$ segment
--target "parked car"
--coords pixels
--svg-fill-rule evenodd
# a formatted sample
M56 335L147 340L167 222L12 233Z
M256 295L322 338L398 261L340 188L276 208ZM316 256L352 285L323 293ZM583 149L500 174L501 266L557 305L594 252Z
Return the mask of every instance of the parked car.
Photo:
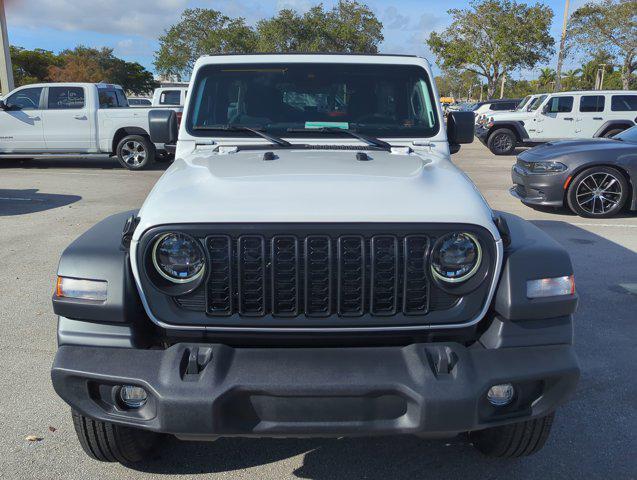
M592 91L562 92L548 95L537 109L530 111L519 111L492 115L484 124L477 127L476 135L495 155L507 155L513 153L516 147L536 145L550 141L572 139L586 139L612 136L634 125L637 120L637 91Z
M473 139L473 114L450 111L445 126L429 62L410 56L274 55L219 55L201 58L195 63L184 120L177 131L174 112L151 111L152 139L159 144L177 140L175 160L154 187L139 211L123 212L98 223L68 247L60 260L53 306L59 317L57 354L51 371L54 390L70 405L79 442L92 459L130 463L144 459L163 433L197 441L227 436L274 437L332 437L410 433L437 438L469 431L473 445L488 456L511 457L532 454L544 446L557 408L575 391L579 370L572 343L572 315L578 302L568 252L541 230L517 216L492 211L466 175L451 163L449 154Z
M524 203L532 206L567 207L580 216L592 218L604 218L616 215L628 204L628 210L637 210L637 125L611 137L573 141L553 142L528 150L520 154L512 170L513 187L509 192Z
M476 123L496 112L511 111L515 110L518 106L521 100L522 99L494 99L476 103L471 107L474 114Z
M42 83L19 87L6 96L0 104L0 158L21 155L32 157L40 155L51 156L57 154L107 154L116 155L121 165L132 170L144 169L154 161L157 153L163 153L164 145L151 143L149 132L148 108L128 108L128 101L122 88L117 85L98 83Z
M187 86L182 87L163 87L155 89L153 94L152 101L152 106L184 106L187 94Z
M153 104L152 103L151 99L143 97L128 97L128 102L129 106L133 107L144 106L150 106Z

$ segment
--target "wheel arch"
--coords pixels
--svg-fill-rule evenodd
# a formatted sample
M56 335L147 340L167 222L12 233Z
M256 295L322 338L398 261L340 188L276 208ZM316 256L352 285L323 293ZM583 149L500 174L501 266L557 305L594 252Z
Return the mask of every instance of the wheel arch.
M528 135L524 126L522 122L516 121L495 121L489 129L486 139L487 142L493 132L499 129L506 128L512 131L515 135L517 142L523 142L525 138L528 138Z
M629 196L626 202L631 210L637 210L637 183L633 182L629 171L623 166L609 162L599 161L579 165L570 175L570 178L573 179L583 171L593 167L607 167L616 169L624 176L629 186ZM567 188L563 190L563 204L567 207L567 196L571 186L570 180Z
M624 130L631 127L635 125L635 122L628 120L608 120L594 133L593 138L598 138L602 137L609 131L613 129L623 128Z
M111 151L113 154L117 154L116 150L119 143L123 138L129 135L138 135L142 136L146 138L150 141L150 135L144 128L131 126L129 127L121 127L114 133L112 142Z

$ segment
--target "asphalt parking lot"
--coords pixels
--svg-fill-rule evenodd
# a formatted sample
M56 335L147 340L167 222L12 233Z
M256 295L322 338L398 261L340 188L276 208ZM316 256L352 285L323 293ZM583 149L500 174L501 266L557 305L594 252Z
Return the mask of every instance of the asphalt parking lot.
M163 171L161 163L153 171L131 172L121 169L115 159L0 160L0 362L0 478L82 478L163 478L173 473L193 478L421 479L488 478L532 479L543 478L637 478L637 231L637 213L599 221L580 218L565 212L537 211L524 206L508 194L512 157L495 157L478 142L465 147L453 159L472 178L493 208L511 212L533 221L571 251L581 300L576 320L576 344L582 368L582 378L575 399L559 411L551 438L543 451L530 458L502 461L483 458L462 438L446 441L430 441L409 437L316 440L234 439L207 444L166 441L155 460L131 470L115 464L101 464L86 457L76 440L68 407L54 394L48 373L56 350L56 322L50 302L59 254L74 238L108 214L138 207ZM34 442L26 441L30 434L42 439Z

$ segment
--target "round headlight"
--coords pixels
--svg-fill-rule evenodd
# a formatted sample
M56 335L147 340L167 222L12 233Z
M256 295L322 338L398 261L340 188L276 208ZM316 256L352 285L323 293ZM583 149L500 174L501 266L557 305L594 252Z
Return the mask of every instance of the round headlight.
M475 274L480 265L482 257L482 253L479 241L471 234L467 233L454 232L445 235L438 239L434 246L431 256L431 270L433 275L437 278L445 282L452 283L457 283L465 281Z
M181 233L167 233L157 239L153 248L152 255L153 264L160 275L170 281L176 283L184 283L192 281L198 278L203 274L205 267L205 257L202 249L199 243L193 238L188 235Z

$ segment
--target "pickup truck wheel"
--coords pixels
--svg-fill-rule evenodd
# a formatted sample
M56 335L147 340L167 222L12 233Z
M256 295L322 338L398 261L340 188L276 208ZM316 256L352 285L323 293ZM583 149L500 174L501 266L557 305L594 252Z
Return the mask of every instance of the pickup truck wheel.
M585 170L576 176L570 184L567 194L567 202L570 209L579 216L590 218L606 218L614 216L621 211L629 195L629 185L624 175L615 168L602 166L597 166Z
M502 128L495 131L488 137L487 146L490 150L490 151L496 155L509 155L515 150L517 142L515 134L509 128Z
M492 457L511 458L531 455L542 449L550 433L554 417L554 412L545 417L517 423L487 429L470 433L470 438L477 449L484 454Z
M140 170L145 168L154 162L156 154L154 146L147 138L137 135L130 135L121 139L116 150L117 157L121 165L130 170Z
M95 420L72 411L72 416L75 430L81 446L87 455L96 460L106 462L119 462L126 465L139 462L149 457L161 435L156 433Z

